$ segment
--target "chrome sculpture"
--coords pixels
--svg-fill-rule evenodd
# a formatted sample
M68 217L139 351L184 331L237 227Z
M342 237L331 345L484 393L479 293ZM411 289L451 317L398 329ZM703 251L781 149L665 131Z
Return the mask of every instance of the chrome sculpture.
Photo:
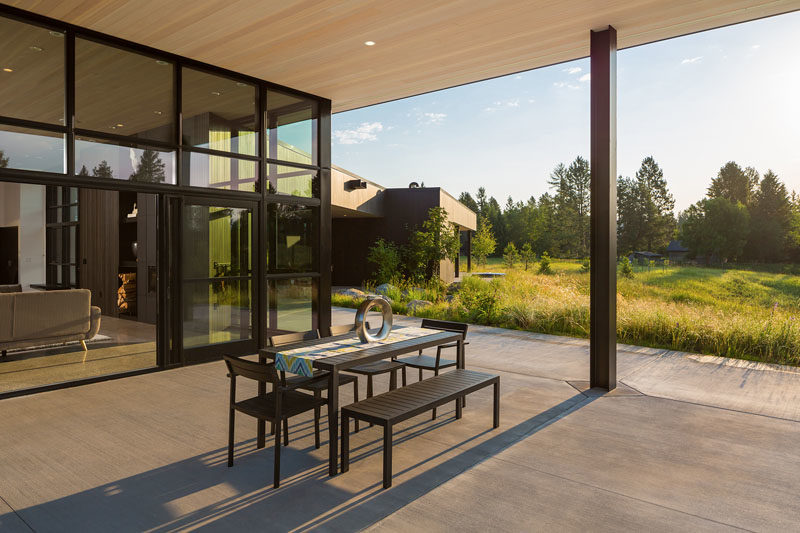
M355 319L355 325L358 336L362 342L368 343L386 339L388 337L392 327L392 319L393 315L391 306L387 300L381 297L373 297L364 300L358 308ZM371 335L367 328L366 318L369 310L376 306L379 307L382 313L383 322L379 331L376 336Z

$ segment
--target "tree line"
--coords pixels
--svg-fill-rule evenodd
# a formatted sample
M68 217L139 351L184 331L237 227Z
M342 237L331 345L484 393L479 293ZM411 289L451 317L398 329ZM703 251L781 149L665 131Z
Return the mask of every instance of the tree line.
M625 256L634 251L665 252L671 240L676 239L689 249L689 256L705 262L738 261L780 262L800 259L800 196L788 190L775 173L769 170L762 176L752 167L743 168L733 161L726 163L712 179L706 196L676 216L674 198L670 192L662 169L651 155L643 160L633 177L619 176L617 182L617 241L619 255ZM590 170L588 161L580 156L569 164L559 163L547 179L551 190L538 197L516 202L510 197L503 206L481 186L474 197L468 192L461 193L459 200L478 214L478 230L473 240L473 253L479 259L488 255L500 256L510 245L519 250L529 248L537 255L547 252L552 256L568 258L585 258L589 256L590 234Z

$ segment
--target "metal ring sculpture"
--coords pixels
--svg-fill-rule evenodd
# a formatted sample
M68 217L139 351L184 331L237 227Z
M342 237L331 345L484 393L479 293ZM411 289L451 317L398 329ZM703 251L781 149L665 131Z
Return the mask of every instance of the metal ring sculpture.
M392 310L391 306L387 300L381 297L369 298L363 301L359 307L356 314L355 323L356 331L361 341L367 343L382 340L388 337L392 327ZM381 307L383 322L380 330L376 336L371 335L368 330L366 324L366 319L368 311L375 306Z

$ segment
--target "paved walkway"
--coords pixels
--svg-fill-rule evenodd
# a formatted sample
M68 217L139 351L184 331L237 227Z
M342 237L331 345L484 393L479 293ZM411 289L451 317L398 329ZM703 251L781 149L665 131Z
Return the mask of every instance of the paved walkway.
M737 529L787 531L800 525L800 401L800 374L793 369L741 363L656 350L622 347L619 356L620 388L606 396L586 390L589 348L585 341L475 326L470 332L467 366L501 374L501 428L491 431L491 391L472 394L462 421L454 421L452 409L441 409L435 421L422 414L397 428L393 488L381 491L380 428L369 428L354 435L350 473L327 478L326 443L315 451L310 418L298 418L291 427L292 443L283 456L283 487L271 490L271 450L254 450L254 423L241 416L237 421L237 454L234 469L225 467L227 381L222 363L216 362L0 402L0 531L167 531L188 529L305 531L311 530L452 531L611 530L704 530ZM351 320L352 311L336 310L335 323ZM383 379L375 389L386 390Z

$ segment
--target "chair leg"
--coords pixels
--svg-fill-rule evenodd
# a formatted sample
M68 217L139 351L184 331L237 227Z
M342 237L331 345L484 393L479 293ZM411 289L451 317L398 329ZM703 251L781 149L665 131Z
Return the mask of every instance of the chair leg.
M233 467L234 439L235 409L231 408L229 415L229 431L228 454L228 467Z
M389 390L395 390L397 387L397 371L396 369L391 371L390 376Z
M407 379L406 368L404 365L402 368L402 383L403 387L407 386Z
M315 448L318 449L320 448L320 415L321 410L319 406L314 408L314 419L315 441ZM314 391L314 395L315 399L321 399L321 391Z
M273 487L278 489L280 481L280 457L281 435L281 424L279 420L275 425L276 427L275 439L274 452L274 476Z
M423 379L423 372L422 368L419 368L419 381L422 381Z
M437 415L437 409L435 408L433 408L432 413L432 420L436 420L435 419ZM434 371L434 375L437 376L439 375L439 372L438 368L435 368Z
M392 484L392 425L387 423L384 427L383 460L383 489L390 488Z
M2 358L7 358L7 350L2 350L2 354L1 352Z
M373 379L371 375L367 375L367 388L366 397L370 399L373 395ZM373 427L374 423L370 423L368 427Z
M462 417L462 411L461 398L457 398L455 402L456 418L457 419L461 419Z
M349 428L349 417L344 413L342 413L341 425L342 429L341 444L341 459L342 463L341 468L342 473L348 472L349 468L349 437L350 433Z
M499 380L494 383L494 397L493 420L493 428L499 427L500 409L500 399L499 384Z
M358 379L353 382L354 390L354 401L356 404L359 400ZM356 418L354 421L355 423L355 432L358 433L359 429L359 419ZM349 432L349 427L348 430Z
M284 442L284 446L289 446L289 441L288 422L288 418L285 418L283 421Z

